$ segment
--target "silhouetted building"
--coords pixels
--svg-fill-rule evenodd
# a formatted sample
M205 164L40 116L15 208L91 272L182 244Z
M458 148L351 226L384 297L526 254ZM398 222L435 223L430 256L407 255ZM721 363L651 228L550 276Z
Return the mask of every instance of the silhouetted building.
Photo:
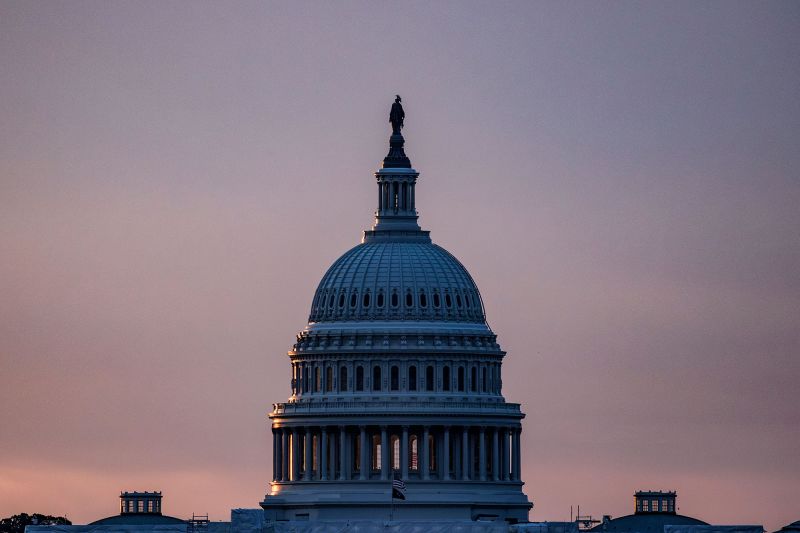
M774 533L800 533L800 520L799 520L785 526L779 530Z
M663 533L665 525L708 525L704 521L694 518L677 514L676 497L676 491L636 491L634 495L634 514L612 519L607 514L601 523L589 530L593 532L624 533Z
M93 522L88 525L152 525L185 524L188 521L162 514L162 493L158 491L148 492L126 492L120 492L120 514L104 518Z

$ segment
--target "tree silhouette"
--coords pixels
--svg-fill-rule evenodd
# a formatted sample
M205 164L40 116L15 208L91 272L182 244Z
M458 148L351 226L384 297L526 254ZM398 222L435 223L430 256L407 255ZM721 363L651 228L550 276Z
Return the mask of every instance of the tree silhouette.
M25 527L29 525L72 525L71 521L64 517L58 517L36 513L32 515L25 513L21 513L10 517L1 519L0 522L0 533L24 533Z

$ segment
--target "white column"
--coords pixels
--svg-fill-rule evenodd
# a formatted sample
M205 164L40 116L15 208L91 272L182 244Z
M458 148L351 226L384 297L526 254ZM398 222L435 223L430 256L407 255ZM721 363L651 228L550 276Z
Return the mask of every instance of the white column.
M423 444L422 448L423 452L422 472L424 481L430 479L430 474L429 455L430 451L429 442L429 426L424 426L423 431Z
M462 443L461 480L469 480L469 448L468 429L465 425L462 429Z
M313 446L311 428L310 426L306 427L305 434L304 448L305 462L305 467L303 476L303 480L307 481L311 480L311 476L313 464L313 456L312 458Z
M360 479L364 480L368 479L368 447L366 433L366 429L364 425L359 426L360 432Z
M339 480L345 480L349 479L349 467L347 458L348 448L346 444L346 437L345 426L339 426L339 451L340 463Z
M281 481L289 481L290 461L290 434L288 428L282 428L282 462Z
M501 440L502 446L502 453L501 457L502 465L502 476L501 478L504 482L509 480L510 463L509 458L509 432L508 428L502 428Z
M381 479L386 481L389 477L390 462L389 459L390 457L388 439L387 426L381 426L381 474Z
M449 426L444 426L443 435L443 449L442 462L440 471L442 472L442 479L447 480L451 479L450 478L450 430Z
M300 477L299 474L300 468L299 445L299 432L297 428L292 428L291 442L292 456L291 460L292 464L291 481L299 481Z
M499 480L499 444L498 433L499 429L495 427L492 431L492 478L495 482Z
M319 445L319 452L320 460L318 464L319 466L319 478L322 480L328 480L328 437L327 428L323 427L322 426Z
M485 431L485 427L481 426L479 429L479 475L481 481L486 481L487 477L486 464L487 460L486 455L486 446Z
M402 479L406 480L408 479L409 463L409 426L402 426L401 453L401 465Z

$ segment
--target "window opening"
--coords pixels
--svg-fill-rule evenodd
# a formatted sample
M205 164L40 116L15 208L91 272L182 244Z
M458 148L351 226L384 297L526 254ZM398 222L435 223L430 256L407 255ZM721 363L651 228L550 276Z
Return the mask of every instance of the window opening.
M333 367L328 367L326 370L326 379L325 388L326 392L333 392L334 380L334 371Z
M344 307L345 299L345 295L343 291L342 293L340 293L338 305L340 308Z
M380 435L373 435L372 440L372 470L380 470L381 468L382 450L381 439Z
M350 302L350 306L351 308L355 308L357 304L357 295L355 292L351 295Z
M473 392L477 392L477 370L474 366L471 369L471 376L470 374L471 379L470 390Z
M419 467L418 460L418 439L416 435L412 434L409 441L409 466L410 470L414 471L418 471Z
M434 391L434 370L433 366L427 366L426 371L426 391Z
M399 368L396 366L392 366L390 372L390 388L393 392L399 390Z
M348 390L347 377L347 367L343 366L341 368L340 366L339 388L340 391L345 392Z
M322 384L321 369L317 366L315 369L315 381L314 392L321 392Z
M363 307L368 308L370 304L370 295L369 293L365 293L363 296Z
M427 297L424 291L420 293L419 300L421 308L427 308Z
M372 391L380 391L382 387L381 386L381 370L380 366L374 366L373 370Z
M448 309L452 307L452 302L451 297L449 293L445 294L445 304Z
M412 292L407 292L406 297L406 304L405 302L406 307L410 307L409 308L413 306L413 297L411 293Z
M459 367L458 370L458 391L460 392L464 392L465 388L465 371L464 367Z
M383 292L379 292L377 296L377 307L382 308L384 305L384 296Z
M396 435L392 435L390 438L390 443L392 452L391 459L391 468L394 470L400 470L400 438Z
M397 307L399 304L399 300L396 291L392 293L391 298L391 303L392 307Z
M450 371L450 367L448 366L444 366L443 371L442 377L443 381L443 390L446 391L450 391L451 387Z
M356 369L356 384L355 391L364 391L364 371L362 366L358 366Z
M417 391L417 370L416 366L410 366L408 370L408 387L409 391Z

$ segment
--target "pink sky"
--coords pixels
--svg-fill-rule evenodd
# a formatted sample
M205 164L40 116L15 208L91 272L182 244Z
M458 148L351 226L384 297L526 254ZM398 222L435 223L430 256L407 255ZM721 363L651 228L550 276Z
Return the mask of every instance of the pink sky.
M119 490L163 490L165 513L181 516L207 512L220 521L235 507L257 507L272 474L267 411L290 394L287 352L306 320L314 289L325 270L372 223L374 172L387 149L389 105L397 92L405 98L407 153L421 174L417 197L423 227L467 266L482 292L490 324L507 352L503 393L525 410L523 473L535 520L567 520L571 504L590 514L628 515L634 489L677 489L680 512L713 523L758 523L771 531L800 518L800 240L800 149L800 31L798 3L375 3L1 2L0 9L0 517L26 511L66 515L80 524L116 513Z

